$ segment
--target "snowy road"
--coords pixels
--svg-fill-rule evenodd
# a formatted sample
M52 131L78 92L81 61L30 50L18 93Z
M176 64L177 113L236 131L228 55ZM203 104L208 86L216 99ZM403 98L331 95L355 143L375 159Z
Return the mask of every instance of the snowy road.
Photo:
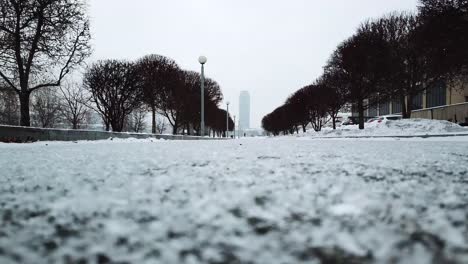
M449 141L427 140L335 140L267 139L195 142L159 141L152 142L112 141L67 143L39 143L20 145L0 144L0 263L309 263L468 263L468 141L453 139Z

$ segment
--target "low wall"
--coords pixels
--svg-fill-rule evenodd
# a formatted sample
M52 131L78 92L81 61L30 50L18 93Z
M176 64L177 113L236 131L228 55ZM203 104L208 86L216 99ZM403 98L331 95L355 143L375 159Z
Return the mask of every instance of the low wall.
M150 138L172 140L220 140L223 138L216 138L192 136L176 135L159 135L151 134L129 133L123 133L99 131L77 130L53 129L34 128L28 127L6 126L0 125L0 142L19 142L42 141L67 141L90 140L103 140L111 138L134 138L141 139Z
M462 123L468 122L468 103L463 103L459 104L445 106L437 107L426 109L412 111L412 118L436 119L439 120L448 120L453 122Z

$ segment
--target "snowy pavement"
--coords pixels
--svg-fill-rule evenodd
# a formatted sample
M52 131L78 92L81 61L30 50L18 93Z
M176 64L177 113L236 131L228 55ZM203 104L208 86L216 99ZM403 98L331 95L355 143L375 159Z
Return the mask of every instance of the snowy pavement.
M0 263L306 263L468 263L468 139L460 137L449 139L324 140L302 139L260 139L225 141L110 141L67 143L42 142L31 144L0 144Z
M316 132L310 128L306 133L301 133L298 135L292 135L295 137L331 138L340 138L345 137L349 138L374 137L423 137L434 136L438 137L457 136L468 136L468 127L461 127L460 125L447 121L441 120L419 119L403 119L401 120L394 120L382 121L382 123L375 121L371 123L365 123L365 129L361 130L359 129L358 125L339 126L335 131L330 127L325 127L321 132Z

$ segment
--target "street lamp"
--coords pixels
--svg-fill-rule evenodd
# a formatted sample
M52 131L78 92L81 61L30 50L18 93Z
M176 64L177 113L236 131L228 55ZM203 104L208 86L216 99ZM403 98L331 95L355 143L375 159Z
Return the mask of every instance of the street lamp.
M230 102L228 102L230 101L226 102L227 107L226 116L226 138L228 138L229 124L229 106Z
M207 58L204 56L200 56L198 60L201 65L201 115L200 132L200 136L204 136L205 134L205 129L204 110L204 88L205 84L204 69L204 65L207 61Z

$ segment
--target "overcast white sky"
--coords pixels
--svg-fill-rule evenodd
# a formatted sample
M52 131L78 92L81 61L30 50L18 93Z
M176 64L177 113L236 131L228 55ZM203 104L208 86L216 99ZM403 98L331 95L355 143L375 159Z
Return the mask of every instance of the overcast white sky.
M300 88L311 83L321 74L323 65L339 43L351 35L360 23L369 18L378 17L392 11L415 10L418 0L210 0L90 0L90 9L94 54L90 61L110 58L135 60L146 54L158 54L174 58L181 68L199 71L198 57L203 54L209 58L206 67L206 74L220 84L225 98L231 102L230 112L238 117L238 98L241 90L248 90L251 95L251 127L260 127L262 117L284 102L288 95Z

